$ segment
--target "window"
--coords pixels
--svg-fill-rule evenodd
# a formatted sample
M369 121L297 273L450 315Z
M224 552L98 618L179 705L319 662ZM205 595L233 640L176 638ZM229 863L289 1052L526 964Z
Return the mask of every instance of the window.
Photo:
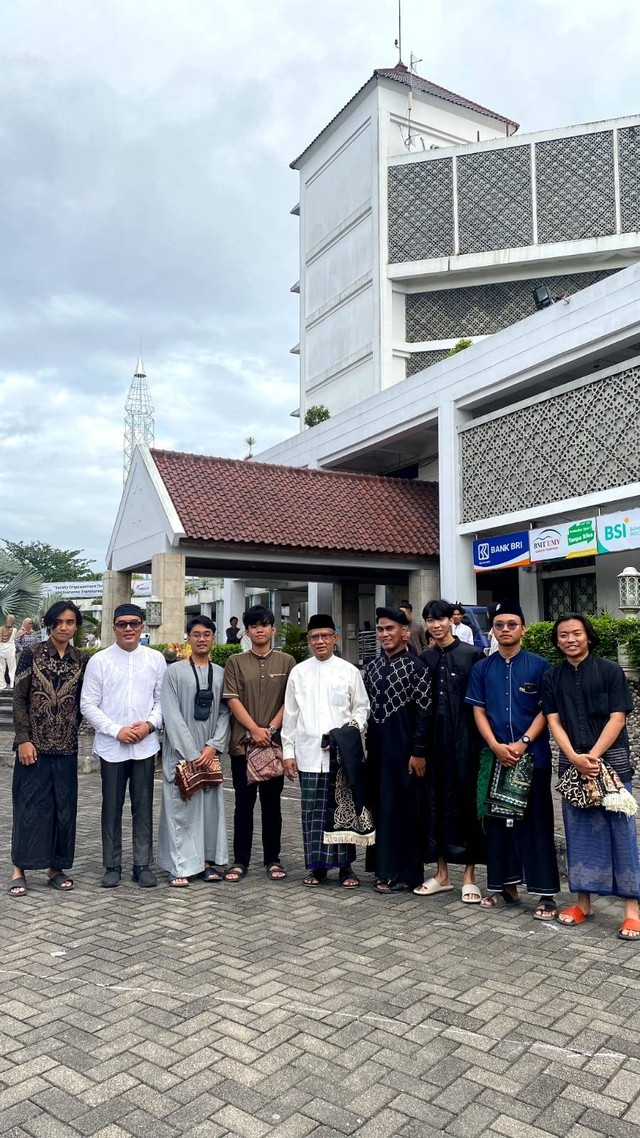
M572 576L553 578L544 581L544 616L546 620L555 620L560 616L568 612L578 612L587 615L597 615L597 587L595 574L585 574Z

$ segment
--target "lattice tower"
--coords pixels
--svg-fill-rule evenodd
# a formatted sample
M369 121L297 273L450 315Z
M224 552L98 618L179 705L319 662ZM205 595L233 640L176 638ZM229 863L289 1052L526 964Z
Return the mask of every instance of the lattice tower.
M154 444L154 430L153 407L141 354L137 361L136 369L125 405L123 468L123 482L127 479L135 447L140 444L152 448Z

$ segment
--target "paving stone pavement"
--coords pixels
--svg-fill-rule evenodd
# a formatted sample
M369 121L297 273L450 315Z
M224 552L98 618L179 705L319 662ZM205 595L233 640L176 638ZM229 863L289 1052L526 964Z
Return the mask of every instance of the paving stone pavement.
M517 912L486 913L460 903L459 890L430 899L374 895L368 874L359 890L347 891L334 881L316 890L304 890L297 793L286 789L284 859L291 875L285 883L269 883L258 865L240 885L194 883L185 891L141 890L127 879L113 892L98 888L100 784L95 774L81 776L76 889L68 896L46 887L43 874L31 873L27 898L0 897L0 1138L173 1138L182 1134L200 1138L328 1138L332 1136L427 1138L432 1135L583 1138L640 1136L640 949L614 939L619 906L600 901L596 920L574 932L532 921L529 901ZM1 869L8 877L11 770L0 770Z

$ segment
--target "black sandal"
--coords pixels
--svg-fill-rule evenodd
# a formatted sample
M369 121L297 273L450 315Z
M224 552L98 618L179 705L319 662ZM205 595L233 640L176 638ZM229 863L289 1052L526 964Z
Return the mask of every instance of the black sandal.
M286 872L283 867L279 862L274 862L266 866L266 872L269 880L277 882L284 880L287 876Z
M217 883L224 880L225 876L215 865L208 865L200 875L200 876L203 881L209 883Z
M544 922L549 922L558 918L558 909L554 898L550 896L541 896L532 918Z
M350 868L344 867L339 870L339 881L341 885L346 888L352 888L359 887L361 883L359 878Z
M224 874L224 882L237 883L243 879L247 874L247 867L235 862Z
M303 878L302 883L304 886L312 888L318 887L325 881L327 874L326 869L318 868L317 870L312 870Z

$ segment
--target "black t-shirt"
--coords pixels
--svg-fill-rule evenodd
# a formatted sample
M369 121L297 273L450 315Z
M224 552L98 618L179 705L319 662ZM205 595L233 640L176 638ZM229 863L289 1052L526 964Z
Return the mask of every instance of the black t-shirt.
M611 714L615 712L630 713L633 709L633 702L624 673L617 663L591 654L576 667L567 661L554 667L544 678L542 701L542 709L545 714L558 714L573 747L579 753L589 753L599 738ZM625 780L631 777L632 770L627 730L624 726L618 737L609 749L608 760ZM568 760L562 755L559 766L560 774L568 767Z

